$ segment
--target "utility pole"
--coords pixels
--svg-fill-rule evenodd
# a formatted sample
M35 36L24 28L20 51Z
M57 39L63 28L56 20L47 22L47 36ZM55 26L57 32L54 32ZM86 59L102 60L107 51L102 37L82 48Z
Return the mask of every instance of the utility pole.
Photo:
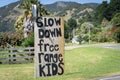
M32 5L32 12L33 18L36 18L37 16L37 6L36 5Z

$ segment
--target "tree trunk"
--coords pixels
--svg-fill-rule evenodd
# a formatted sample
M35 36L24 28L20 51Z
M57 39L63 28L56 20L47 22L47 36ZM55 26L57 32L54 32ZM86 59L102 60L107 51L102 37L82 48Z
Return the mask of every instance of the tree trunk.
M76 35L76 29L74 27L72 31L73 37Z

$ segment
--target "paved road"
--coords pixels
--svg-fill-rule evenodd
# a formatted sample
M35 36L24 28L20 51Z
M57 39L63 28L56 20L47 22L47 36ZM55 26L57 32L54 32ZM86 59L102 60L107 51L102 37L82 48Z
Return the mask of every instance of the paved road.
M95 47L108 48L120 50L120 45L114 44L91 44L89 45L85 45L73 46L67 46L66 45L65 50L69 50L82 47Z
M113 76L107 77L96 79L97 80L120 80L120 75L117 75Z
M118 45L101 45L98 47L107 48L108 48L120 50L120 46Z

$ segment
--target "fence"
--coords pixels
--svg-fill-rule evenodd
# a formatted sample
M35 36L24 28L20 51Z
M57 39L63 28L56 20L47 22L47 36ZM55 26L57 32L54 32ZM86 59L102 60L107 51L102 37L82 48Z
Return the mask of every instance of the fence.
M0 64L9 64L20 63L24 63L33 62L34 56L34 47L29 47L25 48L12 48L0 49Z

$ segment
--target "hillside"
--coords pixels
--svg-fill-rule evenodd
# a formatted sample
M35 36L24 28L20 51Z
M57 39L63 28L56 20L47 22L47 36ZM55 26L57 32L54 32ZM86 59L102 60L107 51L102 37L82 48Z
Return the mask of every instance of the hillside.
M13 3L0 8L0 32L8 32L6 31L14 32L15 30L14 29L14 25L15 21L17 18L21 13L20 9L19 8L19 1L14 3Z
M53 16L63 16L66 21L70 18L73 17L71 18L78 19L84 16L88 13L90 13L94 11L99 4L95 3L90 3L82 4L74 2L68 2L58 1L60 2L56 2L52 4L46 5L45 4L45 8L48 9L46 10L53 14Z
M66 2L58 1L60 2L56 2L52 4L46 5L44 5L47 11L51 13L52 15L50 16L63 16L66 21L70 18L72 17L73 18L78 20L79 19L84 16L88 13L90 13L94 11L94 10L98 5L97 3L93 3L81 4L74 2ZM13 3L0 8L0 32L5 32L9 31L14 32L14 25L15 21L20 14L22 14L22 12L21 12L19 7L20 1Z

